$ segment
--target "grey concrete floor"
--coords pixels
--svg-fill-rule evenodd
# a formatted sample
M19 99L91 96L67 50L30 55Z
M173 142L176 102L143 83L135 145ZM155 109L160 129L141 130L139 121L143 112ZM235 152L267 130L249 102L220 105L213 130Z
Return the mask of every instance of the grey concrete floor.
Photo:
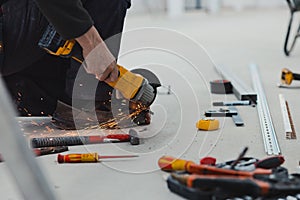
M280 81L281 68L288 68L297 74L300 58L300 45L296 46L290 57L286 57L283 52L283 47L288 21L290 16L288 8L246 10L242 12L234 12L225 10L213 15L203 12L191 11L179 18L168 19L163 16L146 14L140 17L128 15L125 37L122 51L124 58L119 59L129 66L131 61L138 65L151 66L151 58L154 64L158 62L168 67L170 75L173 70L180 71L183 80L188 80L191 90L196 91L196 98L187 89L179 101L185 102L190 101L189 105L180 109L184 110L195 111L199 118L215 99L235 100L235 96L210 95L208 82L220 77L213 69L213 64L225 66L251 88L252 84L250 72L248 68L249 64L254 63L258 66L278 139L281 143L282 152L286 157L286 164L292 171L297 171L299 162L296 149L299 145L299 140L291 141L285 140L282 115L278 95L282 93L290 105L290 107L296 130L297 131L299 115L299 105L297 99L299 83L294 81L289 89L278 88L277 85ZM260 155L264 154L257 113L254 108L244 107L238 109L246 124L243 128L233 127L229 119L224 120L224 129L221 129L219 134L203 133L197 135L199 145L195 149L200 153L189 156L214 155L219 158L228 159L241 150L243 146L249 145L249 155ZM168 32L165 37L150 31L144 31L143 37L148 37L150 42L142 43L158 49L163 49L168 52L177 52L176 56L157 56L153 53L134 57L132 53L126 54L128 50L133 50L135 46L129 47L131 43L138 43L140 37L135 35L136 41L134 39L126 41L127 35L137 29L145 29L145 27L154 27ZM172 76L161 80L171 85L178 81ZM196 119L191 116L195 113L191 112L182 118L188 118L188 122L194 123ZM299 21L299 15L296 14L292 34ZM188 66L177 60L184 58L190 62ZM174 45L169 45L170 41L174 41ZM190 99L196 99L194 104ZM199 108L199 113L194 109ZM256 145L251 148L252 143Z
M129 12L126 22L119 62L123 66L130 68L144 67L150 69L158 75L164 87L160 89L156 100L152 107L154 113L151 125L137 128L139 135L143 138L140 146L131 146L127 144L114 144L77 146L70 148L70 153L97 152L101 154L121 154L132 153L141 155L136 159L114 161L90 164L56 164L56 155L44 156L36 159L44 171L54 192L60 199L182 199L170 192L164 179L167 175L158 169L157 161L163 155L168 155L196 161L205 156L213 156L220 162L235 159L245 146L250 147L246 155L262 159L267 156L264 150L256 108L250 107L240 107L239 112L245 123L244 127L236 127L230 118L224 119L220 118L221 126L219 130L208 132L196 130L195 124L211 106L212 101L219 100L236 100L233 95L212 95L209 90L209 81L221 78L214 69L214 64L226 66L248 85L252 87L251 79L248 67L250 63L256 63L259 68L282 154L287 161L283 164L292 172L299 172L299 139L286 141L278 95L281 92L289 103L297 133L300 128L300 118L298 96L300 83L293 82L293 88L285 89L276 87L280 80L281 68L286 67L295 72L299 71L300 55L300 44L295 49L290 58L283 55L283 44L289 17L288 8L262 10L246 10L242 12L225 11L212 15L200 11L190 11L179 18L170 19L160 14L146 13L142 15L133 15ZM0 164L1 199L23 199L18 191L4 164ZM20 119L20 123L25 135L29 138L38 133L44 135L48 134L45 124L49 123L49 118ZM95 130L88 134L108 132L101 130ZM172 94L167 94L167 88L170 84ZM55 130L51 134L61 134L61 131ZM69 131L65 134L74 134Z

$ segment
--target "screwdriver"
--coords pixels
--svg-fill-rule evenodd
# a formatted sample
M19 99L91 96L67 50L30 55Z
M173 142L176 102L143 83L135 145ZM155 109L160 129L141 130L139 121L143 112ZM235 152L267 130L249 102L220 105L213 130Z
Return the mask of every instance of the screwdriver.
M101 156L97 154L99 153L88 153L84 154L70 154L64 155L58 154L57 159L58 163L93 163L98 162L103 159L107 159L124 158L131 158L138 157L138 155L119 155Z
M177 159L173 157L169 156L164 156L159 159L158 164L162 170L167 171L186 171L190 173L192 173L204 175L204 174L211 175L223 175L242 176L251 177L258 174L271 174L273 170L257 168L253 171L249 172L250 171L240 171L229 169L218 168L213 166L205 165L201 165L196 164L192 161L185 160L181 159Z

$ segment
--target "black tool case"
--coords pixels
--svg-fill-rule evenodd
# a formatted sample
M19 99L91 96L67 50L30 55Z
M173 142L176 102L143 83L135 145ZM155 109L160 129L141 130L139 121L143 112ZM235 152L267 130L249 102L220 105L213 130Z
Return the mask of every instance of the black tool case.
M201 191L197 189L187 187L180 183L176 180L170 176L169 176L167 180L167 183L169 190L187 199L194 200L211 200L213 196L212 192L210 191Z

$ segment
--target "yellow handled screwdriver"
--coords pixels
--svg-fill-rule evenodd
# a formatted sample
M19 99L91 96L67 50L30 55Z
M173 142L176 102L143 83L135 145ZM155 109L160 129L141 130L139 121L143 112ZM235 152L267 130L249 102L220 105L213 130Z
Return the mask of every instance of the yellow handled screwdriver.
M138 157L138 155L118 155L112 156L114 155L106 156L101 156L97 154L99 153L86 153L84 154L68 154L66 155L58 154L57 159L58 163L94 163L98 162L103 159L107 159L124 158L131 158Z

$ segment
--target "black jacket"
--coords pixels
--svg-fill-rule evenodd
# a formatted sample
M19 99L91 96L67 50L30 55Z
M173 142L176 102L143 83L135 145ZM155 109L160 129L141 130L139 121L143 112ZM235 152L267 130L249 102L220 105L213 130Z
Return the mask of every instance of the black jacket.
M7 76L19 72L34 63L47 53L37 45L49 22L54 25L55 29L66 39L76 38L86 32L94 23L90 15L84 7L90 0L0 0L3 16L3 27L4 49L5 56L4 63L0 63L0 73L5 76ZM127 6L130 7L130 0L110 0L113 1L126 1L128 2ZM114 30L107 30L111 33L105 37L107 37L114 33L115 34ZM95 19L95 24L99 21L99 19ZM101 10L99 14L101 17Z
M41 11L45 16L48 20L48 21L52 23L59 34L66 39L76 38L86 32L92 25L93 21L87 11L83 7L83 3L89 0L35 0ZM130 6L130 0L127 0L129 4Z
M66 39L74 38L80 36L85 32L92 26L93 22L90 16L87 11L83 8L81 0L35 0L41 11L48 20L48 21L52 23L58 32Z

